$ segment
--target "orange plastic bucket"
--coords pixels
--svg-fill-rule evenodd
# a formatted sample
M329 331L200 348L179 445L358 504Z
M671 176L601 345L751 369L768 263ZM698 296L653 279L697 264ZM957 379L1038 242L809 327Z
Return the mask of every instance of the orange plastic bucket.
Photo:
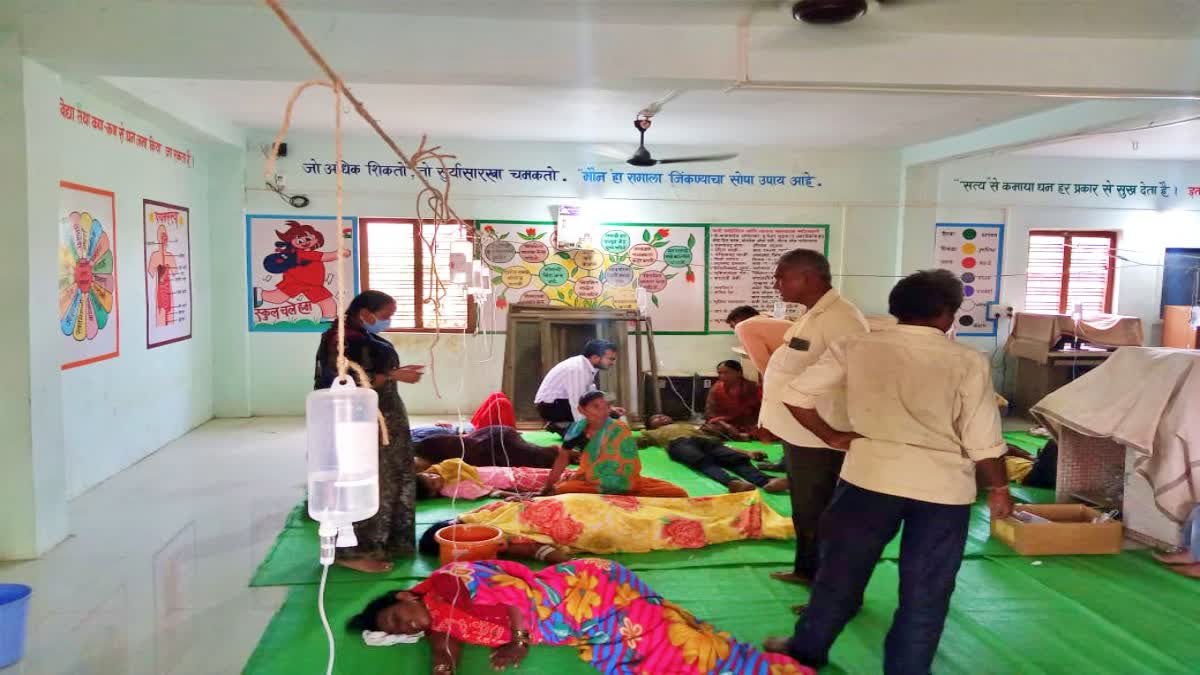
M459 524L446 527L434 533L440 548L440 561L442 565L457 561L493 560L504 545L503 533L497 528L489 525L469 524Z

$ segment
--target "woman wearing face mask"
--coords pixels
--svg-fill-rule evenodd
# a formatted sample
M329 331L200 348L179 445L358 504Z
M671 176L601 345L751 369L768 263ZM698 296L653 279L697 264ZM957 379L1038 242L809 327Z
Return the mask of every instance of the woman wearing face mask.
M380 334L389 327L397 304L389 294L369 289L355 297L345 312L345 356L362 367L379 397L379 407L387 426L389 444L380 447L379 464L380 505L377 515L354 525L359 544L355 547L337 549L337 563L348 568L371 573L390 572L394 558L414 555L415 549L415 513L416 485L413 465L414 457L406 409L398 391L397 383L416 383L422 378L422 365L401 366L395 347ZM316 358L315 388L329 388L337 376L337 326L323 334Z

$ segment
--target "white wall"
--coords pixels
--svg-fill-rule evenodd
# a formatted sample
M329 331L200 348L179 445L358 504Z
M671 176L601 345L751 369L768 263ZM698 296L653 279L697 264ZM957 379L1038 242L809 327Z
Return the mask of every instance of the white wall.
M436 139L456 154L463 165L537 169L551 164L569 179L555 183L491 185L459 181L454 184L451 203L463 219L552 220L552 208L567 198L596 197L603 221L613 222L678 223L785 223L830 225L829 254L835 273L894 274L896 262L899 178L896 154L754 152L712 170L719 173L813 173L823 184L818 190L738 191L665 185L655 189L583 184L578 170L595 161L584 145L538 143L481 143ZM411 413L448 414L462 407L468 415L486 393L499 389L504 349L504 335L473 336L443 335L434 356L442 397L436 397L430 380L401 389ZM299 415L311 380L317 334L250 333L248 340L250 415ZM345 159L364 166L362 174L346 176L345 215L415 217L413 180L368 178L364 169L368 160L395 164L381 143L365 138L347 138ZM305 174L301 166L310 159L333 161L330 135L298 135L288 137L290 158L280 160L279 171L286 175L288 192L304 192L313 202L302 212L313 216L333 214L333 176ZM665 372L711 372L718 360L732 357L733 335L666 335L657 337L658 357ZM246 167L246 210L250 213L292 213L277 195L261 189L264 163L259 150L270 138L253 138ZM839 276L836 282L869 313L885 309L887 280ZM226 266L244 269L244 224L222 222L226 235L213 253ZM393 335L404 362L429 363L430 335ZM221 300L243 308L241 331L246 332L244 313L246 296L244 281L236 294L224 290ZM237 398L240 381L217 392L218 407L226 397ZM704 148L655 148L660 155L696 151ZM495 356L485 358L490 345Z
M1163 258L1167 247L1200 247L1200 196L1190 196L1188 187L1200 185L1200 162L1116 161L1016 156L983 158L909 170L908 182L924 189L909 193L910 203L905 211L902 270L911 271L931 264L932 258L933 224L939 222L1005 223L1006 235L1000 304L1022 310L1024 303L1029 231L1036 229L1117 230L1120 254L1130 259L1117 262L1114 312L1142 318L1148 345L1160 344L1161 324L1159 317ZM1004 191L1003 182L1055 182L1054 192ZM1057 184L1101 185L1099 194L1060 194ZM1138 194L1122 198L1115 189L1107 194L1102 187L1108 183L1139 186ZM1161 181L1168 185L1167 196L1142 194L1141 184L1159 186ZM961 181L988 180L989 187L983 191L962 189ZM992 350L997 342L991 338L967 338L968 342L982 349ZM1007 334L1007 322L1001 322L1000 344ZM1001 183L1001 189L993 190L990 185L993 176Z
M35 153L57 157L56 170L30 171L30 184L50 196L38 217L42 227L53 228L57 220L58 180L66 180L115 192L117 215L116 242L120 328L120 357L61 372L60 378L67 496L76 496L212 417L212 315L210 233L207 154L205 145L120 106L101 90L59 77L51 71L40 69L41 76L26 81L26 104L42 120L30 129L28 144ZM190 207L193 304L193 338L148 351L146 344L146 282L143 243L143 197ZM194 166L188 167L59 116L59 97L68 103L172 146L190 149L195 158ZM56 293L52 292L31 301L56 307ZM53 256L41 263L53 269Z

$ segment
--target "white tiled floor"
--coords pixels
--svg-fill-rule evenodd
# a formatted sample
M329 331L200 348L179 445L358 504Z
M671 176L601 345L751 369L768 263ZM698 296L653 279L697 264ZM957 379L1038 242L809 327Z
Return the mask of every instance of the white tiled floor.
M0 581L24 583L34 588L26 656L21 663L1 671L5 675L54 673L142 674L239 673L285 593L285 588L247 588L251 574L272 543L288 512L303 495L305 451L302 419L214 420L71 502L71 536L37 562L0 563Z

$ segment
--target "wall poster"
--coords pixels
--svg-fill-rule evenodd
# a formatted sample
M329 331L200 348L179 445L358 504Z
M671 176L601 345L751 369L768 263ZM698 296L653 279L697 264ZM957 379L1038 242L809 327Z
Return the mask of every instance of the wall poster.
M152 200L143 199L144 231L144 256L146 275L147 348L150 349L190 339L192 334L193 303L192 298L192 277L190 269L190 210L186 207Z
M710 332L730 332L725 320L732 308L750 304L764 314L770 314L779 296L774 287L774 275L777 262L784 253L799 248L814 250L828 256L828 225L714 225L709 227L709 266L707 275L708 293L708 328Z
M934 250L934 267L951 271L961 279L964 285L964 302L956 317L956 334L960 336L996 336L998 323L990 317L990 309L999 299L1002 269L1004 233L1004 224L979 224L939 223L935 225Z
M119 353L119 327L115 211L115 195L111 192L61 180L60 187L58 271L59 283L59 313L63 371L117 357Z
M357 237L357 218L343 215L340 233L335 216L265 215L248 214L246 218L247 244L248 318L250 331L301 332L323 332L335 321L337 312L337 249L339 236L346 240L344 271L346 275L346 303L358 292Z
M554 236L554 223L479 221L477 235L482 259L492 272L493 307L482 311L485 330L502 331L506 328L507 306L514 303L537 304L567 307L636 309L638 287L649 293L648 315L653 319L656 332L705 332L704 284L706 225L627 224L621 223L597 225L592 248L559 250Z

